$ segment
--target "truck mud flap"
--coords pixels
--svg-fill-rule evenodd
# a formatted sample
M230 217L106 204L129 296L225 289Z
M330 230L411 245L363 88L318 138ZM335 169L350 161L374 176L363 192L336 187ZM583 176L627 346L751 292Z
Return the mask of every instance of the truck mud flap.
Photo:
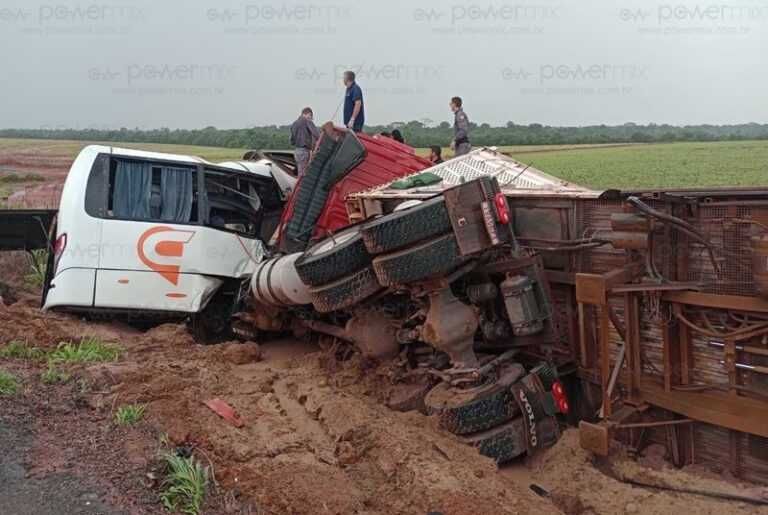
M546 405L546 393L539 377L535 374L529 374L512 387L512 396L520 408L525 429L527 452L531 454L542 448L550 446L557 442L560 436L559 426L556 417L547 414Z

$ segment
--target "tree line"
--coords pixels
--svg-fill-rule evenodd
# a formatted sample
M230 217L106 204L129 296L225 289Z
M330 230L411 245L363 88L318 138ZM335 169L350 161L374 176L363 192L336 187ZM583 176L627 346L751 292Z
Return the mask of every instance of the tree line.
M768 124L753 123L733 125L695 125L677 126L665 124L638 125L633 123L613 126L603 125L576 127L547 126L539 124L519 125L509 121L506 125L493 127L488 124L470 124L470 138L473 145L498 146L527 145L582 144L652 142L754 140L768 140ZM0 137L10 138L57 139L114 142L132 142L191 145L236 148L267 149L283 149L288 147L289 125L276 125L237 129L218 129L211 126L201 129L175 129L163 128L150 130L121 128L117 130L89 129L0 129ZM418 121L409 121L376 126L365 126L365 133L376 134L396 128L400 130L408 144L414 147L427 147L433 145L447 146L452 138L452 127L447 121L433 127Z

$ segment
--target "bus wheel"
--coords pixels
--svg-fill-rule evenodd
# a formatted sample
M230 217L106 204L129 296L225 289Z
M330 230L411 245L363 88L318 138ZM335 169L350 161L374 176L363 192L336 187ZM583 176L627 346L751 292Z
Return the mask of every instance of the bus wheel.
M189 330L198 342L202 344L213 344L229 340L233 338L231 316L232 307L231 296L217 295L211 299L203 310L198 313L193 314L188 320L187 325Z

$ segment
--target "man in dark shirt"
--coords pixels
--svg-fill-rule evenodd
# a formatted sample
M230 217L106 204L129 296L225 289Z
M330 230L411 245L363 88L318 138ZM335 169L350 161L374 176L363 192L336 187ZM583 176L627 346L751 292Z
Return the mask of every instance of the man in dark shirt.
M428 157L431 162L436 165L444 162L441 156L441 147L436 145L430 147L430 152Z
M361 88L355 83L355 73L351 71L346 71L343 75L343 83L346 88L344 103L343 120L345 126L356 132L361 132L365 121L363 95Z
M294 153L297 173L301 176L304 172L309 162L310 152L319 136L319 131L313 122L313 112L311 108L305 107L302 111L300 116L292 124L290 130L290 143L295 149Z
M450 102L450 107L455 116L453 129L454 133L454 138L449 146L455 153L456 157L466 154L471 151L471 144L468 136L469 124L468 118L464 112L462 106L462 99L456 95Z

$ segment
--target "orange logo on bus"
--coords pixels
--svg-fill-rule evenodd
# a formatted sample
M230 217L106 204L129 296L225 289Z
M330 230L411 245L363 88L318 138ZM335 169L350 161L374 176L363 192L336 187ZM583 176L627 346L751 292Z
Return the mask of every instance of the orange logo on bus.
M164 226L158 226L144 232L138 240L137 250L140 260L149 268L174 285L178 284L180 265L176 264L158 262L149 258L147 254L164 258L175 258L176 261L183 256L184 245L189 242L194 235L195 231L179 230Z

